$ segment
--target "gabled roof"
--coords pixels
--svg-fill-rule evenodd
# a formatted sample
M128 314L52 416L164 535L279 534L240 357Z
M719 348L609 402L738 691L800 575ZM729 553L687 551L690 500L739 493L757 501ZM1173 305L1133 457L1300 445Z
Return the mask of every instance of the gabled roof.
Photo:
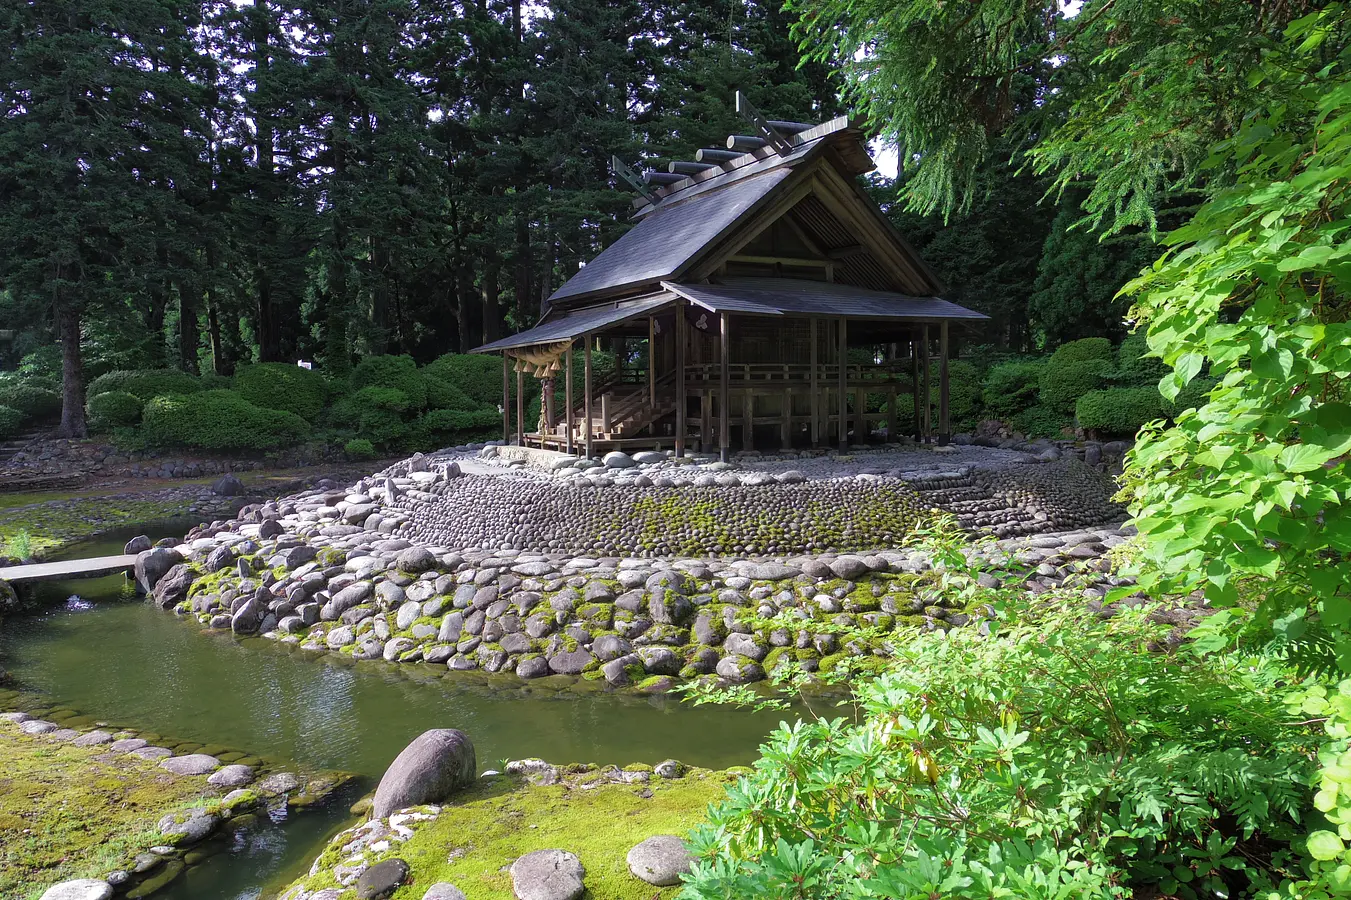
M712 284L681 284L664 282L663 287L711 311L780 316L785 315L841 316L858 319L893 319L923 321L960 320L972 321L989 318L981 314L936 297L914 297L896 293L870 290L849 285L801 279L766 278L735 278Z
M739 179L721 188L660 210L646 217L572 277L549 298L550 303L591 293L650 282L674 276L708 244L759 203L790 174L790 168L782 167L746 178Z

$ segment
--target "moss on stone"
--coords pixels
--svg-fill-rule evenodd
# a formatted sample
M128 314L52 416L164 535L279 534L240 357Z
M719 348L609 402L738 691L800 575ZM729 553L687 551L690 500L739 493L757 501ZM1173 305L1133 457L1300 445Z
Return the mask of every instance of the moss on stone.
M566 785L530 786L522 779L506 776L483 780L447 804L438 819L419 828L412 839L383 853L367 855L370 862L397 855L412 868L408 884L393 895L396 900L418 899L430 884L440 881L453 883L474 900L514 900L508 867L515 858L537 849L560 848L578 854L586 870L587 896L595 900L663 900L677 896L681 887L657 888L634 877L627 869L626 854L638 842L657 834L683 835L702 820L707 806L723 797L728 775L698 770L672 782L654 778L649 784L593 784L583 791ZM311 890L337 886L330 869L343 860L338 846L330 845L321 856L323 871L295 882ZM626 771L651 771L650 767L628 767Z
M129 755L105 757L106 748L84 748L22 736L12 724L0 725L0 897L25 897L33 887L80 877L101 877L124 863L130 857L160 842L153 826L160 816L213 800L216 796L203 779L174 777L151 762Z

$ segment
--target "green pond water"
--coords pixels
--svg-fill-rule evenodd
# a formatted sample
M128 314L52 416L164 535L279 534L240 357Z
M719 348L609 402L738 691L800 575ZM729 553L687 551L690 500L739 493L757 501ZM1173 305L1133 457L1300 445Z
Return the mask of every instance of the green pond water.
M409 740L430 727L456 727L472 735L482 770L502 759L538 756L553 762L650 763L673 757L697 766L722 767L752 762L759 744L783 716L683 703L675 699L549 689L510 678L492 680L416 665L397 668L375 662L353 665L260 639L205 632L195 623L137 601L118 601L123 578L101 579L43 585L44 612L8 619L0 633L0 665L9 670L21 687L109 723L194 742L221 744L308 770L341 770L361 776L355 786L318 808L237 832L227 849L194 868L156 898L263 898L305 869L330 835L350 823L346 807L372 785ZM119 553L125 535L73 549L68 556ZM182 532L177 525L150 529L152 536Z

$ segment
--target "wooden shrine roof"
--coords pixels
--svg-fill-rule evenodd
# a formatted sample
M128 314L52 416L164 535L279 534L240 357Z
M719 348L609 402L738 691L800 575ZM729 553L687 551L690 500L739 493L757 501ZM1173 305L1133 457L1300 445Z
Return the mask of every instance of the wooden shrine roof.
M663 287L711 311L761 315L842 317L854 319L898 319L918 321L985 320L987 316L937 297L914 297L892 292L876 291L850 285L803 279L742 277L723 279L716 283L682 284L663 282Z

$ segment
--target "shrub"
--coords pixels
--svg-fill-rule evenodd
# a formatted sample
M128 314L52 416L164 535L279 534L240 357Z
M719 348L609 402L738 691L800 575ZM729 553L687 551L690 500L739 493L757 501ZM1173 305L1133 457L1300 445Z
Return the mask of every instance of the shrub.
M1118 350L1118 360L1117 367L1121 383L1130 386L1157 386L1167 370L1161 359L1144 356L1148 350L1145 331L1138 331L1126 337Z
M1078 399L1076 406L1076 416L1079 426L1086 429L1113 435L1132 435L1147 422L1163 417L1163 400L1157 389L1152 387L1121 387L1104 390L1091 391Z
M17 410L24 415L26 420L39 420L48 419L60 415L62 407L62 399L59 393L19 382L0 385L0 406L4 406Z
M0 405L0 441L17 436L20 432L25 420L24 414L20 411L7 406Z
M1100 360L1110 363L1117 358L1111 343L1107 338L1095 337L1067 342L1056 349L1048 361L1048 365L1053 368L1079 362L1094 360Z
M373 458L377 455L375 449L371 441L363 438L355 438L346 442L344 446L344 451L348 457L357 460L364 460Z
M24 355L19 362L18 372L30 381L34 377L43 377L52 382L59 382L62 376L63 364L61 347L55 343L35 350Z
M414 432L420 440L440 441L442 445L468 443L489 438L496 435L501 426L501 418L496 410L457 410L442 409L429 411L416 422Z
M423 374L427 390L427 396L426 407L431 410L472 410L481 409L486 405L473 399L464 391L450 382L434 376Z
M1040 384L1039 395L1040 404L1068 415L1073 412L1077 400L1085 394L1103 387L1114 372L1110 361L1098 359L1079 360L1056 365L1053 360L1046 365Z
M316 422L323 409L327 393L324 379L319 373L296 366L282 363L262 363L239 368L234 379L235 390L246 400L254 405L291 412L310 422Z
M1018 431L1029 437L1040 437L1057 438L1061 436L1063 429L1072 424L1068 415L1056 409L1039 404L1013 416L1011 424Z
M949 415L952 426L963 427L974 426L978 420L981 407L981 381L978 369L973 363L965 360L949 360ZM936 412L939 403L940 389L937 369L932 373L931 388L931 401Z
M132 394L145 401L161 395L197 393L202 389L201 381L195 376L174 369L150 369L146 370L117 370L106 373L93 380L88 386L86 393L91 396L112 391L118 391Z
M309 434L309 424L294 413L259 407L247 401L234 391L213 390L184 395L170 395L158 397L149 402L144 409L142 430L146 439L153 444L177 445L214 450L240 450L265 451L301 443Z
M982 391L982 401L988 415L999 417L1009 417L1032 407L1037 401L1041 376L1046 364L1046 360L1028 360L1024 361L1010 361L993 366L986 374Z
M351 386L356 391L369 386L381 387L400 391L406 396L409 409L420 410L426 405L427 389L423 376L410 356L402 355L372 356L364 359L353 369L350 379Z
M407 411L412 405L408 396L402 391L397 389L375 385L369 385L355 392L349 399L360 411L369 408L381 409L401 413Z
M1305 789L1315 764L1316 733L1293 714L1304 688L1280 658L1239 652L1207 654L1189 646L1167 653L1169 626L1150 623L1154 609L1124 610L1109 621L1053 603L1036 610L1023 603L985 637L975 629L895 634L893 660L879 679L858 683L853 713L782 724L769 738L752 773L736 783L690 839L697 862L682 895L693 900L753 897L984 898L1239 897L1276 895L1264 890L1285 877L1293 824L1311 814Z
M86 410L90 426L97 431L108 431L116 427L134 426L141 421L144 403L141 399L129 393L118 391L110 391L91 396L86 403Z
M457 388L477 404L497 406L502 400L502 360L495 355L466 354L452 354L444 354L423 368L425 374Z

